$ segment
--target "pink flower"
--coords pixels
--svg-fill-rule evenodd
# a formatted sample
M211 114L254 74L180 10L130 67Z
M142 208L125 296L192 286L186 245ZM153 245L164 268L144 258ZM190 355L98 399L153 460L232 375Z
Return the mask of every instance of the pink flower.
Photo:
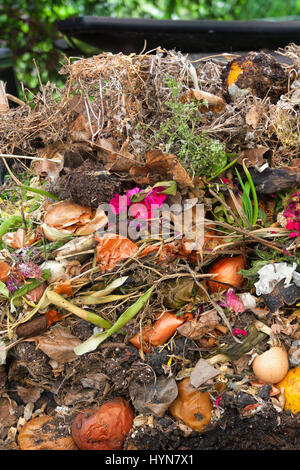
M288 237L289 238L300 237L300 231L296 232L291 232Z
M132 189L127 191L126 194L128 201L128 206L130 203L130 198L134 195L139 194L137 193L141 192L141 189L137 187L136 187Z
M148 209L156 209L161 207L167 196L166 194L162 194L160 191L164 190L164 188L158 187L149 192L145 198L144 201L145 204Z
M222 396L222 395L220 395L215 401L215 406L218 407L219 405L220 400L221 402Z
M295 194L291 195L286 206L284 212L283 210L283 215L286 219L286 223L285 228L291 231L288 238L299 237L300 235L300 191L297 191Z
M129 215L130 215L135 218L140 219L148 219L148 209L144 203L135 203L129 206Z
M225 184L231 184L231 180L227 179L229 178L221 177L222 182Z
M225 300L223 304L225 307L230 308L235 312L237 313L241 313L245 311L245 307L241 300L239 298L235 293L233 289L228 289L225 296Z
M232 334L235 336L240 334L241 335L246 336L248 334L245 330L234 328L232 330Z
M110 200L110 204L112 212L116 215L117 215L121 212L126 212L128 204L128 200L126 195L124 196L118 195L120 194L115 194L113 198Z

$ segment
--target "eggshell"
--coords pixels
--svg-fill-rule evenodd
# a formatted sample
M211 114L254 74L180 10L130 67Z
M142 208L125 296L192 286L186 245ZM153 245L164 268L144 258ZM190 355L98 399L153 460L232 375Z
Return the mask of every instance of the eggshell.
M283 379L287 373L289 369L288 354L283 348L279 347L272 347L267 351L260 355L255 357L252 366L253 371L256 377L262 381L266 383L272 384L277 383Z

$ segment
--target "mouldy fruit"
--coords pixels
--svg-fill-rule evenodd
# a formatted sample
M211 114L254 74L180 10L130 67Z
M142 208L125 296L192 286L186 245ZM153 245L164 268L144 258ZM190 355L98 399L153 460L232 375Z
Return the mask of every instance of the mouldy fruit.
M121 450L126 436L132 427L134 416L133 410L127 401L119 397L105 403L100 407L92 409L83 409L76 417L72 426L72 435L75 442L81 450Z
M209 274L217 274L213 279L208 281L209 290L212 292L225 291L232 287L238 288L242 285L244 278L239 272L240 270L244 269L245 265L245 260L243 256L228 257L221 259L217 261L213 264L209 270ZM227 286L223 284L229 284Z
M21 450L78 450L78 449L71 435L61 436L61 430L58 434L57 426L54 422L54 417L44 415L35 418L27 422L22 428L18 436L18 443Z
M226 96L233 101L237 101L246 95L252 94L262 99L268 95L272 103L276 103L281 95L287 92L288 88L289 75L285 71L279 62L274 59L274 57L269 54L251 52L245 56L238 57L229 63L225 68L223 72L223 85Z
M174 402L170 405L169 410L172 416L184 422L188 426L195 431L202 432L211 420L212 414L212 406L208 392L201 392L191 385L189 376L178 383L178 396Z
M300 367L295 367L297 368L290 369L284 378L277 384L279 387L284 389L285 402L284 409L289 410L294 414L300 412Z
M253 361L252 366L253 371L256 377L262 381L269 384L274 384L278 382L283 379L286 375L288 371L289 367L288 355L286 351L281 347L272 347L260 355L256 356Z

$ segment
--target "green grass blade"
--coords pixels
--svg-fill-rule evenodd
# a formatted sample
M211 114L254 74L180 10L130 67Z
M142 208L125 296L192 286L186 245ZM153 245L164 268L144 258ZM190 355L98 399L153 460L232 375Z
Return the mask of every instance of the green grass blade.
M256 191L254 183L250 173L246 166L244 162L243 163L243 168L250 186L253 200L253 210L252 225L255 225L257 221L258 215L258 200Z
M247 188L243 182L239 173L237 169L235 169L241 186L243 191L242 201L245 214L250 224L252 223L252 205L251 200L248 193Z
M84 342L78 346L74 350L75 354L80 355L90 352L96 349L101 343L124 327L143 307L146 303L150 297L155 286L150 287L143 295L141 295L137 301L127 309L109 329L103 332L93 335Z

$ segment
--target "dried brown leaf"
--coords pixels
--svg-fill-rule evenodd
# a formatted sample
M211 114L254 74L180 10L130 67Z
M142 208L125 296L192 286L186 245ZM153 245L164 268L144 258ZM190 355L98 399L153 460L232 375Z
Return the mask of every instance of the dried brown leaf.
M40 398L42 391L43 393L43 388L37 387L29 387L17 386L17 392L19 397L21 398L24 403L28 403L30 402L34 403Z
M71 334L67 329L59 326L55 326L48 333L34 338L35 343L37 348L44 352L49 358L55 361L60 365L68 362L72 362L79 357L74 353L74 348L81 343L80 339Z
M110 138L106 139L103 138L98 140L98 142L93 144L98 150L97 155L98 159L102 161L106 170L117 171L129 171L136 162L135 157L128 150L129 141L127 139L123 144L121 149L118 144L114 139Z
M134 381L130 382L129 391L132 402L135 409L144 414L151 414L159 417L163 416L172 402L176 399L178 392L176 381L173 377L169 377L159 376L155 382L147 384L142 384Z
M203 359L200 359L196 364L191 373L190 377L190 381L191 385L197 388L208 381L209 380L215 377L220 374L220 371L214 367L207 361Z
M210 311L203 313L197 318L195 318L190 321L186 322L182 325L177 328L177 331L182 335L188 337L192 339L197 339L203 336L214 329L218 324L219 322L217 313L215 309L210 310Z
M239 160L241 163L244 159L246 161L245 162L248 167L255 166L260 166L267 161L264 158L265 154L269 151L269 148L265 146L260 146L262 147L253 148L244 150L240 159Z
M252 127L256 129L261 119L263 113L264 107L265 106L261 103L256 103L252 105L247 113L245 118L247 125Z
M136 163L130 170L130 174L136 183L141 185L148 184L153 185L160 181L171 180L175 180L180 188L180 189L193 188L193 182L192 180L186 171L178 161L175 155L169 154L164 154L161 150L157 149L149 152L147 154L145 163Z

